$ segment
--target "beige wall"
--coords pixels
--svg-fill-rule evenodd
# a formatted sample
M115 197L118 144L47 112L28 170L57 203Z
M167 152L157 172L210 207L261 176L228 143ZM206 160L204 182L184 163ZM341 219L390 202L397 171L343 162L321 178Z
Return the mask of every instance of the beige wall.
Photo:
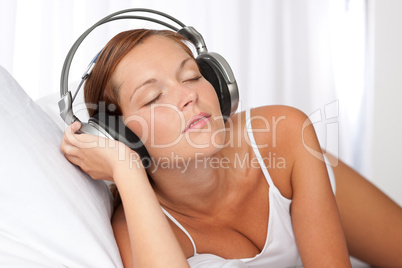
M372 165L372 181L401 205L402 205L402 0L372 0L374 8L371 14L374 14L374 45L373 49L374 53L374 113L373 122Z

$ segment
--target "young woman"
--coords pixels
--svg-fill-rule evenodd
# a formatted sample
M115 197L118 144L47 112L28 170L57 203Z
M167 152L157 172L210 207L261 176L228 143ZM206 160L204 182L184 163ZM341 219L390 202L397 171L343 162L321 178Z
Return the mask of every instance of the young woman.
M321 152L314 130L305 114L291 107L279 106L262 107L235 114L225 122L222 117L218 100L213 87L202 75L190 50L184 42L184 38L171 31L135 30L121 33L112 39L103 50L85 86L86 103L103 103L116 106L115 113L123 116L127 127L141 138L152 160L146 171L141 164L138 154L119 142L85 134L78 135L79 123L72 124L66 131L61 147L68 160L79 166L93 178L114 181L123 202L116 208L112 221L114 232L125 267L186 267L190 266L224 267L350 267L349 254L376 266L402 266L401 248L402 242L402 209L358 174L341 162L332 170L327 168L325 162L311 154L305 147ZM331 187L330 174L335 176L336 187ZM89 110L90 116L96 111Z

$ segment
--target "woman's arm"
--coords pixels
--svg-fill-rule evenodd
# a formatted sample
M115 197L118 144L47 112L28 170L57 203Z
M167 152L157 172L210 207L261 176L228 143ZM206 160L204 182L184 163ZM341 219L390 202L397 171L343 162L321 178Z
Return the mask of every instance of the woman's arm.
M75 123L66 130L61 147L66 156L69 161L79 166L95 179L105 179L114 181L119 191L125 210L125 214L131 247L133 266L140 267L188 267L188 263L178 242L173 233L167 220L162 211L158 201L150 184L145 170L140 163L138 155L119 142L105 139L95 136L83 134L77 135L76 133L80 127L80 123ZM122 251L121 254L127 254L127 251Z
M313 127L307 116L296 110L292 110L287 119L287 124L291 126L287 133L292 149L294 159L291 178L291 182L293 193L291 210L292 222L296 240L304 267L349 267L351 266L344 236L334 195L331 188L325 163L322 157L320 146Z
M188 267L187 261L181 248L163 212L145 173L145 169L141 169L141 174L139 177L137 171L133 171L123 165L122 167L117 169L113 177L120 194L124 208L125 216L131 243L131 247L133 258L134 267L166 267L167 265L173 267Z
M402 267L402 208L387 196L379 189L354 170L341 161L334 159L336 163L333 168L336 181L336 199L339 210L343 228L350 255L351 255L375 267ZM331 159L332 155L327 158Z

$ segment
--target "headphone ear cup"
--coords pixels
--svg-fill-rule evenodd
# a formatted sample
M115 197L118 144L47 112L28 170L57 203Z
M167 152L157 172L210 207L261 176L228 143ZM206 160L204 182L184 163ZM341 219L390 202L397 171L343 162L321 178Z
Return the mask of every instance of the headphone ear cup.
M205 57L201 58L197 58L197 62L201 73L207 81L209 81L214 88L217 94L219 100L221 111L225 121L228 119L231 113L231 98L228 86L225 80L223 75L218 67L212 61Z
M150 164L150 156L148 152L140 138L125 125L123 121L122 116L112 115L105 112L101 112L97 111L89 120L89 124L97 124L107 132L112 138L121 142L128 146L131 149L138 153L140 157L145 168L148 168Z

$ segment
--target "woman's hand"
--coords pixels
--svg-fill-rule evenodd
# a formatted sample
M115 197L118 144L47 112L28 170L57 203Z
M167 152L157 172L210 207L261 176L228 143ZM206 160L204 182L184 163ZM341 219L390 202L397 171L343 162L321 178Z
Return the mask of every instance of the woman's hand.
M131 150L125 145L118 141L98 136L87 134L77 134L77 131L81 128L81 123L77 122L73 122L65 131L61 145L61 149L67 159L72 163L80 167L85 172L90 175L94 179L99 179L113 181L113 176L117 169L125 165L128 166L136 165L142 168L140 159L137 153Z

